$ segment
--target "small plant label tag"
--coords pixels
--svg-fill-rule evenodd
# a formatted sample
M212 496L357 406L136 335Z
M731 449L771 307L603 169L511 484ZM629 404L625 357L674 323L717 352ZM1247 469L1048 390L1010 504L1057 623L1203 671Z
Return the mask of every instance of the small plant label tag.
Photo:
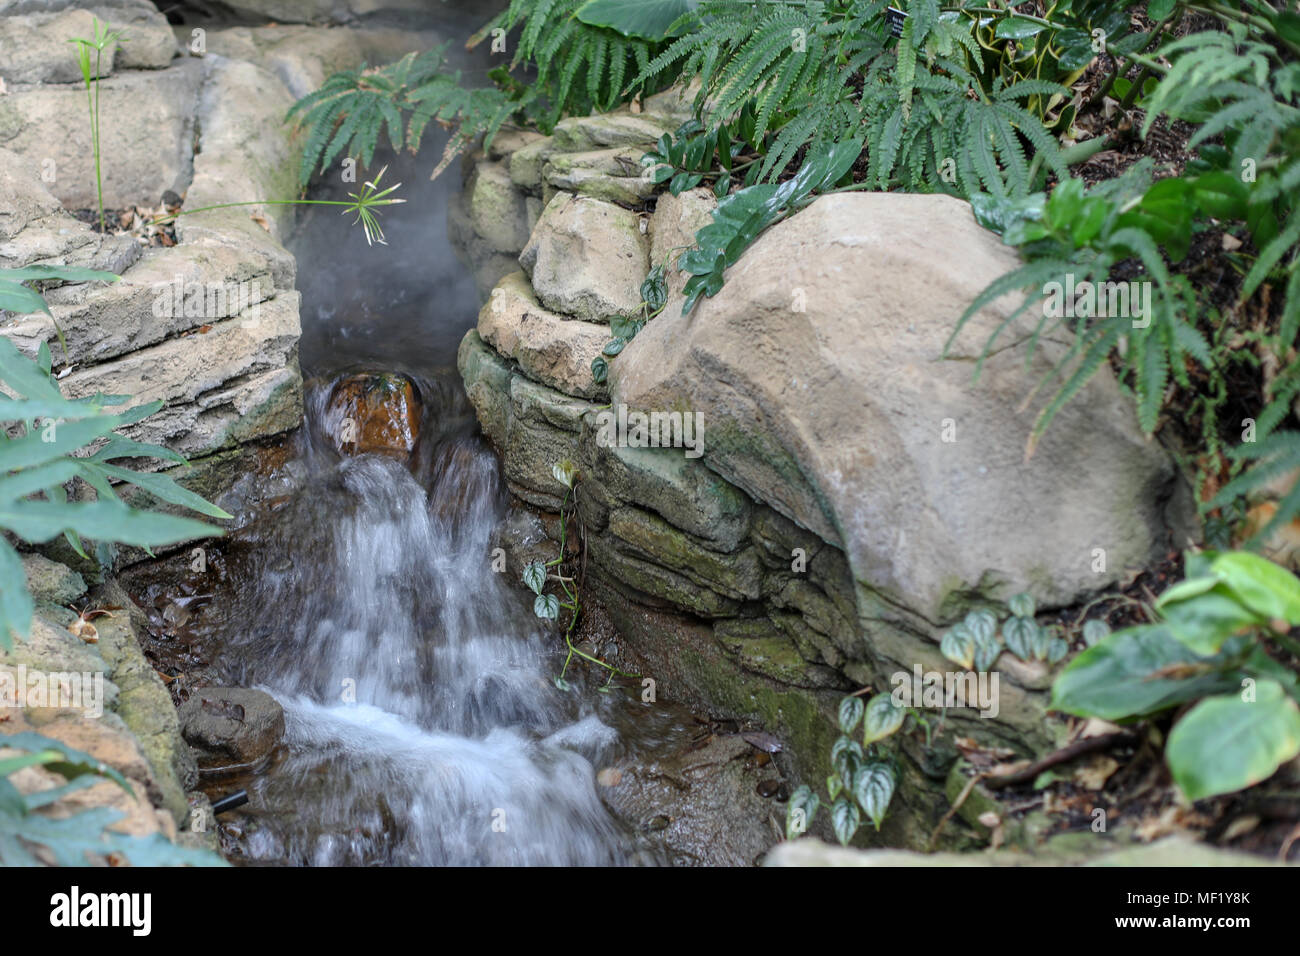
M887 7L885 13L885 17L891 33L895 37L901 37L903 28L904 21L909 15L905 12L892 7Z

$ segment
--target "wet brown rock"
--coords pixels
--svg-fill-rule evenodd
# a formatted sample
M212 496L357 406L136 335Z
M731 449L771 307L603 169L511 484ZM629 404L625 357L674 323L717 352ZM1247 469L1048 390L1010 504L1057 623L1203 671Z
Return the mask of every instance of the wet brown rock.
M200 768L204 770L221 770L249 766L269 755L283 736L285 727L283 709L275 699L263 691L239 688L205 688L196 692L178 709L182 735L194 750Z
M405 461L413 451L419 436L421 406L418 393L411 379L399 374L357 374L342 379L334 385L325 418L326 431L341 454L379 453Z

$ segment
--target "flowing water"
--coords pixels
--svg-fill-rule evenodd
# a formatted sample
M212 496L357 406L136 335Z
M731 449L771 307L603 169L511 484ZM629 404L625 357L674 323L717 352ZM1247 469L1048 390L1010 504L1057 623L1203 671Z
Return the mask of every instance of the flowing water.
M474 320L478 304L468 277L447 246L442 216L455 171L431 186L419 164L396 159L396 178L413 177L413 202L384 217L390 246L369 248L336 217L306 216L296 246L303 303L302 365L308 381L305 423L267 473L241 482L240 530L213 547L204 575L139 584L133 590L154 610L166 599L182 607L176 628L156 634L193 686L221 684L265 689L286 709L286 739L269 765L235 778L203 780L212 795L246 786L251 803L222 821L227 853L249 864L609 864L658 861L603 807L595 780L596 769L631 752L681 734L681 723L625 692L599 693L605 675L569 672L569 689L557 687L563 641L539 627L526 593L492 568L493 534L505 514L507 498L494 452L482 441L453 365L455 344ZM407 374L423 400L421 433L414 458L407 464L379 455L341 456L327 435L331 384L357 368Z
M426 426L444 423L425 462L414 470L380 454L341 459L321 432L327 388L317 387L308 398L308 427L296 462L306 471L302 487L249 534L255 536L224 609L209 605L205 626L218 632L232 683L268 689L286 709L286 753L274 767L248 782L260 823L250 828L240 852L252 861L313 864L611 864L627 860L629 842L597 798L593 763L619 749L618 734L600 715L627 705L604 699L581 681L564 693L551 680L558 671L554 638L543 635L518 591L492 570L492 532L503 516L504 498L496 457L466 427L463 399L448 388L447 407L429 402ZM421 393L437 393L427 381Z

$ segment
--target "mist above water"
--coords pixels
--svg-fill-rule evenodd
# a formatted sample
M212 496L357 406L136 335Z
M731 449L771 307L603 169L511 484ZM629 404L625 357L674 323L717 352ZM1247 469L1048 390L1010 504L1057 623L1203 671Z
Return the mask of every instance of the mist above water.
M340 215L338 207L303 207L290 246L298 261L297 287L302 293L303 334L299 356L305 375L328 375L346 368L378 363L407 372L454 365L456 348L465 331L473 325L479 304L472 276L457 259L446 233L448 204L462 183L459 159L433 181L429 179L451 134L434 122L425 131L419 155L392 152L385 132L370 166L357 168L354 184L342 180L341 158L314 182L310 198L344 200L387 165L381 187L401 182L397 195L405 205L384 207L378 214L388 245L368 245L361 228ZM502 55L490 55L487 42L468 52L464 42L506 4L500 0L429 0L428 10L417 17L420 28L433 30L450 42L446 52L448 68L459 70L466 86L488 85L487 71L501 64Z

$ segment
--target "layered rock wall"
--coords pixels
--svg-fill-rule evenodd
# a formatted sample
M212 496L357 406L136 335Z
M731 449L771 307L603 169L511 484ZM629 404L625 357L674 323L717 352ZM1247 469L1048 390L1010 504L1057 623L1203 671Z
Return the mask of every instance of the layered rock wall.
M973 605L1029 590L1042 608L1067 607L1184 541L1189 529L1181 487L1168 455L1138 435L1130 402L1106 373L1065 409L1029 459L1025 452L1035 413L1019 407L1065 344L1045 339L1027 360L1028 327L1011 327L972 380L985 341L1015 303L1003 300L976 316L942 358L956 319L986 283L1015 266L1014 254L976 225L967 205L947 197L855 194L823 198L761 236L730 271L723 291L682 316L682 275L670 267L717 204L708 189L657 195L640 174L639 157L686 116L683 102L665 93L640 111L564 120L551 136L504 134L466 165L465 190L449 224L484 294L478 325L461 343L459 365L484 431L501 452L505 474L515 498L542 513L558 511L565 489L552 474L553 463L570 458L582 474L576 495L588 587L619 627L621 646L662 695L760 723L781 737L798 773L820 790L837 730L833 710L846 691L890 689L894 674L959 669L938 650L942 632ZM914 735L901 740L903 777L883 839L895 845L921 846L948 805L943 792L959 755L952 741L964 735L1030 755L1047 749L1060 730L1045 713L1050 666L1002 654L997 718L954 708L929 747ZM609 320L639 314L641 279L659 263L669 266L669 303L610 364L609 382L594 382L590 363L610 337ZM701 424L696 447L637 447L608 422L636 412L678 414Z

